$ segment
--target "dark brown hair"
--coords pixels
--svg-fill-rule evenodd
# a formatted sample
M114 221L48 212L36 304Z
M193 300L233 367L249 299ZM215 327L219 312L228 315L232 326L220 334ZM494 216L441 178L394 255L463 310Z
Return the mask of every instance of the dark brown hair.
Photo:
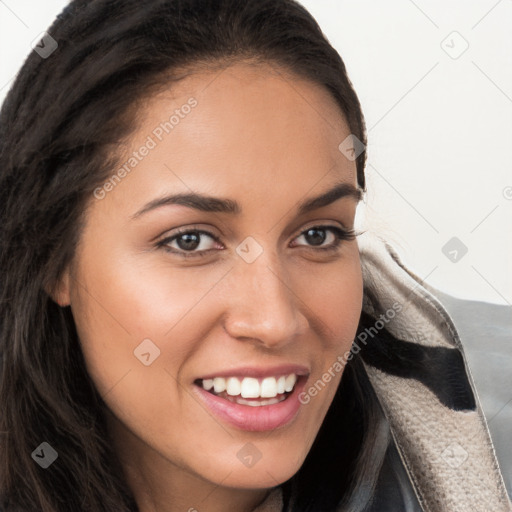
M48 294L73 256L80 235L87 204L97 186L102 185L115 167L118 145L137 128L137 108L143 99L180 78L178 70L220 66L243 60L263 61L327 88L343 113L352 133L366 146L365 124L360 104L346 73L345 65L308 12L293 0L72 0L47 31L59 46L47 59L34 52L27 57L0 111L0 405L0 496L8 510L55 512L84 511L126 512L138 510L107 435L104 418L105 404L88 376L70 308L60 308ZM314 446L300 472L283 486L287 502L292 492L296 497L294 510L330 510L330 505L361 494L363 473L374 475L377 469L367 462L374 457L377 406L357 356L347 367L340 389ZM36 464L30 454L43 442L47 442L58 452L58 458L47 471ZM364 189L365 150L356 159L358 184ZM340 434L351 440L350 450L335 441ZM318 463L328 448L331 462ZM328 473L338 464L336 480Z

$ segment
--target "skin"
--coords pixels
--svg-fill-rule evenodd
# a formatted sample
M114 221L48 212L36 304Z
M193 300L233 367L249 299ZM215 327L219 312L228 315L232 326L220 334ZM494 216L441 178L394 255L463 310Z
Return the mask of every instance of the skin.
M196 509L200 512L251 511L267 497L269 489L289 479L302 465L340 382L341 371L306 405L302 405L294 421L271 432L246 432L216 418L192 394L193 381L204 374L244 366L264 367L288 363L304 364L310 371L307 387L318 380L352 344L362 305L362 280L357 240L342 241L337 251L321 252L303 232L316 224L352 228L358 200L349 196L299 217L296 203L322 193L341 181L356 186L356 166L337 149L351 131L331 95L318 85L288 75L274 66L239 63L222 70L194 72L168 90L150 99L144 107L137 129L127 144L131 151L140 147L156 127L193 95L199 103L104 199L91 199L79 246L53 297L59 304L71 306L89 374L108 407L108 428L141 512L170 512ZM144 205L166 193L193 191L238 201L242 214L204 212L180 205L168 205L131 219ZM214 249L205 256L186 259L155 245L179 228L205 229L219 238L218 242L202 234L199 250ZM147 337L160 349L160 356L146 367L134 355L135 348ZM250 235L264 250L250 265L236 253L237 246ZM262 458L250 468L241 463L236 454L248 441L258 448ZM334 233L326 230L323 246L333 245ZM180 252L177 240L167 245Z

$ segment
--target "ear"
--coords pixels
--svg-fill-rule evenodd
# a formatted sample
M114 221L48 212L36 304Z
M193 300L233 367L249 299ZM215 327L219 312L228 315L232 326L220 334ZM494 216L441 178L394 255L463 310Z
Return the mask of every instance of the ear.
M59 306L64 307L69 306L71 301L70 298L70 271L68 266L57 283L52 287L46 287L45 285L45 290L55 303L56 302Z

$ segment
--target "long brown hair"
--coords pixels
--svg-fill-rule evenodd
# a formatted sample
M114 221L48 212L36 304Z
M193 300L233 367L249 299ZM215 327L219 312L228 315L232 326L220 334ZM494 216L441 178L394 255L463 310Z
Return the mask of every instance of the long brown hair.
M136 130L137 108L142 99L178 79L177 71L200 65L223 66L244 59L268 62L326 88L341 108L352 132L366 147L365 123L360 105L339 54L331 46L310 14L293 0L72 0L47 31L59 46L45 58L35 51L27 57L0 110L0 405L0 496L8 510L55 512L84 511L126 512L138 510L107 435L103 413L105 405L87 373L70 308L60 308L48 294L73 256L80 235L87 204L97 186L102 185L115 168L118 144ZM323 475L316 455L335 433L332 426L344 421L347 434L354 433L354 449L344 455L348 474L340 476L331 502L338 501L349 490L352 495L358 490L357 468L372 433L369 420L346 419L346 414L335 415L337 398L309 458L296 476L284 486L287 498L294 488L300 498L295 510L308 510L310 501L300 483L313 473ZM363 389L366 384L356 385L357 357L344 379L346 405L356 416L375 407L371 399L350 390ZM58 453L58 459L47 470L36 464L32 453L45 441ZM364 189L365 150L356 159L358 184Z

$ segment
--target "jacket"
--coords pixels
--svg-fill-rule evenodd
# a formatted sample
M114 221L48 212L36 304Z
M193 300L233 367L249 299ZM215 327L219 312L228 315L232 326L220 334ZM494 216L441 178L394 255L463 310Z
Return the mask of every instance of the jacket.
M363 363L387 419L392 435L372 500L361 510L371 512L510 512L512 491L511 407L512 401L512 347L510 343L512 316L506 307L457 299L438 291L427 285L404 264L393 247L375 234L367 232L358 237L365 292L363 310L376 320L397 301L404 305L399 314L387 319L386 328L393 336L394 342L407 344L414 351L428 353L428 361L436 360L436 365L425 364L415 374L408 368L387 366L376 358L374 364ZM282 512L282 495L277 486L255 512ZM377 298L383 311L376 311L369 295ZM488 311L489 320L482 316L482 311ZM490 322L498 320L498 327Z

